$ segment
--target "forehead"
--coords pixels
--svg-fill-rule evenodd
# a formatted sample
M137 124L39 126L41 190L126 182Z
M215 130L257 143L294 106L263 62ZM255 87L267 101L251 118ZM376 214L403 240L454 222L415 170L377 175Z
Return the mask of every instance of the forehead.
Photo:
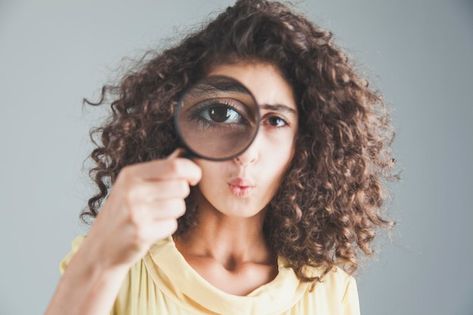
M215 66L211 68L207 75L225 75L236 79L245 85L254 96L259 104L266 104L273 105L277 104L284 105L296 111L297 109L292 86L286 81L277 67L271 64L265 63L260 63L238 62L240 63L224 64Z

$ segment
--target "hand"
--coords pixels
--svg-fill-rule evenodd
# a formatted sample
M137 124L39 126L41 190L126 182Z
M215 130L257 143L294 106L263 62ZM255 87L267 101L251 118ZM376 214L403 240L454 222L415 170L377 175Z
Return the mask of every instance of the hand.
M149 248L157 241L173 234L177 228L177 219L186 213L184 198L190 194L190 185L196 185L201 179L201 170L199 166L189 159L177 157L182 153L182 149L176 149L171 155L164 159L140 163L124 167L120 172L112 188L109 196L104 204L84 242L83 246L90 246L90 252L95 260L106 268L121 267L125 266L130 267L145 255Z

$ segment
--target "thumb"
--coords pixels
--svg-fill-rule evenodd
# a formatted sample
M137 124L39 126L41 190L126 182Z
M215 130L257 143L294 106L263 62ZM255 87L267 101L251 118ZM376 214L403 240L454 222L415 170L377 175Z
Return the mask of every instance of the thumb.
M182 155L184 152L185 151L181 148L179 147L175 149L166 159L171 159L176 158L182 156Z
M195 175L189 182L189 184L193 186L197 184L199 182L202 175L202 171L195 163L191 163L192 167L195 168ZM182 148L176 148L166 159L166 160L175 159L173 158L181 157L186 154L186 150Z

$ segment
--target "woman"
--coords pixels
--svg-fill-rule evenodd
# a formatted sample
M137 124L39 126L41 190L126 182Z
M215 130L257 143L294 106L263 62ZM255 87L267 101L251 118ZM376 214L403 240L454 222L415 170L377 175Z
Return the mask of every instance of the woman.
M102 104L107 93L118 96L112 103L113 114L104 126L94 130L101 133L102 144L91 153L97 165L91 170L100 192L91 198L80 218L96 218L89 233L75 237L71 250L60 263L61 279L46 313L109 314L360 314L355 272L357 268L359 252L372 256L371 243L378 227L392 227L395 223L382 217L380 213L387 195L381 180L400 178L390 173L395 165L389 148L394 136L389 117L380 94L367 87L368 83L358 76L346 57L332 42L332 34L321 29L279 2L240 0L200 30L187 36L181 43L160 53L123 78L119 86L103 86L101 100L94 105ZM197 158L184 158L172 120L178 95L196 81L212 75L227 75L241 82L254 94L261 111L261 124L256 138L243 153L232 159L218 162Z

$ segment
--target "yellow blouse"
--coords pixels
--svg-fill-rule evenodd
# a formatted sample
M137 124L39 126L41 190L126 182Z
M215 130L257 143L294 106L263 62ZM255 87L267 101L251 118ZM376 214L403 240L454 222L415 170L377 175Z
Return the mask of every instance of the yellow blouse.
M169 314L176 315L218 314L233 315L291 315L300 314L323 315L360 315L360 311L356 279L337 266L326 275L321 283L317 283L313 291L309 292L310 283L302 283L297 277L292 268L286 266L287 261L283 256L278 257L278 274L273 280L257 288L245 296L240 296L227 293L212 285L195 270L188 263L177 249L171 235L155 243L143 258L132 266L124 280L112 309L110 315L132 314L161 315ZM86 235L79 235L74 238L70 252L60 261L59 268L62 275L72 257L79 248ZM318 269L311 268L312 275L320 274Z

